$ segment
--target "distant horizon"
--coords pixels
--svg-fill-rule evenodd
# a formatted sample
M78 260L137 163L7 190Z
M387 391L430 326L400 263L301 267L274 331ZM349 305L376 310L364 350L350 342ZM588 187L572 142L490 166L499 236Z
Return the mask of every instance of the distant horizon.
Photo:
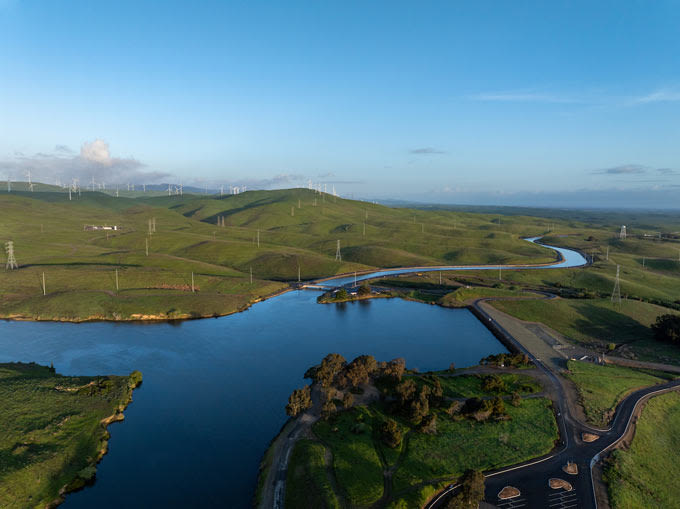
M568 201L569 193L562 193L563 201L559 201L559 195L546 193L518 193L513 196L509 195L499 196L497 200L483 201L483 195L477 195L478 201L470 201L470 196L459 201L436 201L415 197L411 198L383 196L370 196L351 193L347 194L337 193L340 198L378 203L389 206L413 205L418 206L465 207L523 208L536 209L612 211L643 211L680 212L680 206L677 199L669 193L667 206L658 202L658 197L650 196L648 205L620 205L600 200L601 205L593 205L576 200ZM172 194L176 196L181 185L185 193L195 195L219 195L221 191L220 186L207 188L169 181L160 183L135 183L132 190L127 190L127 184L118 184L119 192L141 192L141 186L145 185L148 191L165 193L170 185ZM304 186L287 186L289 187L246 188L246 191L264 191L308 189ZM116 184L106 183L112 187L104 189L95 189L95 191L111 194L115 189ZM34 180L32 184L40 184L67 189L68 185L56 186L47 182ZM7 180L0 180L0 193L7 192ZM28 181L10 181L11 185L19 184L28 188ZM232 194L229 184L224 184L223 195ZM571 193L582 200L588 197L584 193ZM80 188L82 192L89 192L93 190L81 184ZM243 187L238 187L238 192L244 192ZM20 192L29 192L26 188ZM329 190L326 194L332 194Z
M0 178L25 179L28 171L47 182L72 179L140 183L173 180L200 187L222 183L267 188L306 185L308 179L334 186L339 194L443 203L592 207L677 207L680 184L680 68L674 64L680 51L680 3L664 0L652 3L616 2L518 3L384 2L331 4L302 0L263 6L209 0L196 5L170 0L159 10L155 4L125 0L108 5L75 0L67 5L43 1L0 0L0 29L4 43L0 52Z

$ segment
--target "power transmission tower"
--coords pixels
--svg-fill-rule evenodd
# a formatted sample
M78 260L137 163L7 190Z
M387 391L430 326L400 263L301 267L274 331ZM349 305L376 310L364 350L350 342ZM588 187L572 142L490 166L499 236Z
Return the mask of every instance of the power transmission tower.
M626 239L627 235L626 226L622 224L619 236L620 239L622 240Z
M337 245L335 259L337 261L342 261L341 255L340 240L337 240Z
M619 304L621 303L620 284L620 267L621 266L617 265L616 276L615 283L611 299L611 302Z
M10 270L17 269L18 265L15 258L13 241L7 241L5 244L5 250L7 254L6 270Z

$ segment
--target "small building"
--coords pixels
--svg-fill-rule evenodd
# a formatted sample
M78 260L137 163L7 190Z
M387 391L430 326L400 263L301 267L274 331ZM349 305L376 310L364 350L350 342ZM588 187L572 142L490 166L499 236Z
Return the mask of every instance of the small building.
M84 231L102 231L106 230L111 231L116 231L121 229L119 226L115 225L110 226L104 225L84 225Z

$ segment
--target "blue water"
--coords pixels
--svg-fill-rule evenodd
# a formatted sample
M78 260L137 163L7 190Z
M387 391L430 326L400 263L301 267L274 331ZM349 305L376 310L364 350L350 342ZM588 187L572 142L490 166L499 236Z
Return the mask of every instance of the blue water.
M0 322L0 362L19 361L53 364L59 373L71 375L125 374L138 369L144 374L144 384L135 392L124 422L111 425L110 452L99 465L96 485L67 497L65 508L176 507L250 507L260 458L286 419L284 406L291 391L305 384L302 374L329 352L337 352L349 359L362 354L371 354L381 361L404 356L409 367L425 370L447 368L452 361L459 367L474 365L485 355L507 351L470 312L395 299L383 299L331 305L315 304L319 292L306 290L291 292L258 304L247 311L222 318L158 324L98 322L85 324L18 322ZM562 267L583 264L583 258L566 251Z
M320 284L324 286L335 287L339 286L350 285L356 281L360 281L377 277L390 276L415 272L452 271L487 270L516 270L539 269L571 268L585 265L587 261L579 252L569 249L550 246L545 247L558 252L562 255L561 261L546 265L528 265L520 267L511 265L494 265L460 266L420 267L416 269L411 268L397 269L390 269L374 272L367 274L337 278L332 278ZM529 242L536 243L542 237L525 238Z
M316 305L317 291L294 291L253 306L250 310L226 317L183 322L177 324L65 323L0 322L0 361L33 361L48 365L52 361L59 373L71 375L124 374L139 368L145 379L127 410L125 422L111 425L110 452L99 465L95 486L68 496L65 508L176 507L249 507L255 484L259 461L269 442L285 421L284 405L291 390L304 385L303 372L330 352L338 352L349 359L368 352L381 361L403 356L409 366L425 370L445 368L452 362L461 367L476 364L482 357L506 350L468 310L455 310L397 299L382 299L337 305Z

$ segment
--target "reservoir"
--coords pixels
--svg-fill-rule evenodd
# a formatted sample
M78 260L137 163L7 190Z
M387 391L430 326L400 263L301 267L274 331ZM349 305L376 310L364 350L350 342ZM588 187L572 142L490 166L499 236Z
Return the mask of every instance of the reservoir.
M295 291L255 305L245 312L221 318L189 321L172 324L0 322L0 361L32 361L48 365L53 362L58 373L73 375L126 374L135 369L142 371L145 379L125 413L125 422L112 425L109 452L98 466L96 485L68 496L63 508L176 507L250 507L261 455L287 418L283 409L292 390L304 385L303 373L330 352L338 352L349 360L367 352L382 361L404 356L409 367L424 370L447 368L452 361L459 367L477 364L482 356L507 351L468 310L443 308L399 299L383 299L331 305L316 304L317 291Z
M66 497L65 508L174 507L251 507L260 458L287 418L283 409L291 392L307 383L302 377L307 368L319 362L327 353L338 352L348 360L362 354L370 354L380 361L403 356L408 366L422 371L447 368L452 361L458 368L477 364L486 355L508 351L467 309L450 309L397 299L381 299L333 305L316 304L319 291L291 291L258 304L244 312L220 318L171 323L108 323L0 322L0 362L23 361L47 365L53 363L58 373L69 375L127 374L140 369L145 379L125 413L126 421L110 426L109 452L98 466L96 485ZM581 265L585 260L577 253L559 267Z

